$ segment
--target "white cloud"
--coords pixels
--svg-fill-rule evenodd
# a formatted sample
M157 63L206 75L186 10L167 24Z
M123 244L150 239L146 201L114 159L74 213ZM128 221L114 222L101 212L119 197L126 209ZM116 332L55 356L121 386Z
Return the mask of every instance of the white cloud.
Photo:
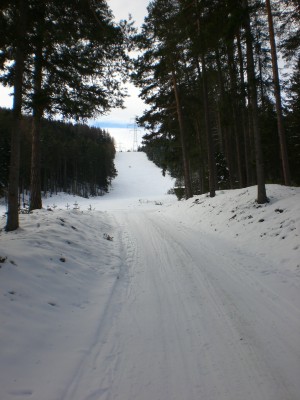
M109 114L102 116L96 118L97 121L102 122L109 122L119 124L123 124L127 125L137 116L141 116L146 107L145 103L138 97L139 93L139 89L138 89L132 84L127 84L129 97L125 98L124 109L113 109Z
M146 0L108 0L108 4L112 11L117 21L121 19L128 19L128 15L131 14L134 20L138 26L142 25L145 16L147 12L147 7L150 1Z

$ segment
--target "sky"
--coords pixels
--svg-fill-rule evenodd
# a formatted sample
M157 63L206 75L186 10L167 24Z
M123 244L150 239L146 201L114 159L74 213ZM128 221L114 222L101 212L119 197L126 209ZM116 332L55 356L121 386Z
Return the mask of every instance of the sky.
M130 96L125 101L125 109L115 109L106 116L96 119L96 125L107 129L114 138L117 146L117 150L130 150L135 149L135 131L138 144L140 144L142 139L143 132L144 131L133 126L135 117L141 115L145 109L145 105L142 100L138 97L139 89L135 88L132 84L128 84L128 92ZM147 13L147 6L150 0L108 0L108 4L114 14L116 21L123 19L128 19L129 14L131 14L137 28L141 26Z
M108 114L102 117L98 117L94 120L90 121L90 124L103 128L109 131L114 138L117 146L117 150L130 150L135 149L136 145L134 130L137 138L138 145L141 143L143 131L140 129L135 129L133 125L135 117L141 115L145 107L144 103L138 96L139 90L131 84L128 84L128 92L130 96L125 101L125 109L114 109ZM106 0L115 17L116 21L123 19L128 19L129 14L131 14L135 23L136 27L140 27L142 24L147 11L148 0ZM0 87L0 107L12 108L12 95L10 97L11 89Z

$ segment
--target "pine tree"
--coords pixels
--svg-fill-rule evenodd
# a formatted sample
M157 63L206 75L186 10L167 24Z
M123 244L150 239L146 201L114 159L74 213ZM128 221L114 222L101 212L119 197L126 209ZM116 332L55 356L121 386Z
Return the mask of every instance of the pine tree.
M142 97L149 103L155 104L160 96L164 97L166 93L173 93L173 105L177 118L178 130L180 141L186 199L192 196L192 192L189 162L187 148L187 135L183 113L181 82L183 76L182 71L183 64L180 63L180 55L183 50L182 44L174 33L173 29L176 18L178 8L178 4L167 0L157 0L150 3L142 34L137 37L137 41L140 48L144 53L136 62L136 73L133 74L133 78L136 85L142 87ZM163 106L160 100L159 103L162 108L168 107L167 103ZM158 93L152 95L156 89ZM158 107L154 105L154 111Z
M257 203L265 203L267 199L265 181L280 182L279 162L278 158L279 150L278 143L273 134L276 117L273 102L274 93L271 89L272 75L270 45L265 15L265 3L258 0L212 0L179 0L175 2L168 0L155 0L150 3L148 10L149 14L145 21L143 34L139 36L142 54L136 64L135 83L142 88L141 96L150 107L139 120L149 132L145 137L146 150L160 163L164 171L167 167L178 179L183 177L185 169L184 164L187 159L193 194L195 188L202 192L208 189L212 197L221 180L217 179L221 164L229 173L230 188L257 184ZM291 57L291 37L295 46L292 54L293 62L295 62L299 44L292 33L285 37L281 50L290 50L285 55ZM296 21L300 19L293 13L293 32L297 31ZM186 146L179 144L182 131ZM289 11L295 9L295 1L288 5ZM181 154L175 149L177 145L181 147ZM173 168L176 160L180 168ZM276 53L272 59L276 63ZM195 187L195 174L198 181ZM279 12L285 6L280 5Z
M40 171L40 132L41 119L45 112L50 115L59 111L64 117L84 120L100 113L106 112L113 106L121 106L123 94L120 90L120 81L115 72L111 71L112 66L124 75L124 68L121 63L126 59L122 33L119 27L114 26L112 22L112 16L105 1L99 1L89 2L88 9L82 9L81 2L49 2L44 9L39 5L37 16L35 34L36 41L35 48L34 70L32 74L34 91L30 105L33 111L33 128L31 182L31 194L30 209L41 208ZM73 9L69 14L66 9Z
M259 127L258 104L256 82L254 61L253 50L253 39L251 29L250 21L248 0L243 0L243 5L245 13L244 16L244 23L246 34L247 56L247 71L249 90L249 95L252 119L255 148L256 169L257 185L257 200L258 204L263 204L267 202L267 198L265 184L265 178L263 158L260 129Z
M127 74L129 66L128 58L125 53L126 41L124 37L131 29L130 25L117 26L112 22L113 17L105 0L83 1L64 1L40 2L36 0L19 1L19 16L14 2L8 0L2 7L1 19L5 35L1 37L3 44L0 67L5 73L0 77L3 83L15 86L14 105L16 126L12 135L12 158L9 191L9 205L7 230L15 230L18 226L18 209L19 161L20 122L21 110L32 110L32 149L31 210L42 206L40 190L40 129L42 117L57 115L67 119L85 120L99 113L107 112L111 107L122 107L125 92L121 88ZM27 8L28 19L24 17ZM12 26L18 26L17 33ZM15 62L8 64L9 59Z
M22 98L23 96L23 79L26 54L26 43L28 20L28 2L25 0L19 0L15 8L8 3L4 5L10 6L8 15L9 21L4 20L7 25L7 29L4 37L9 41L9 32L10 26L16 22L14 47L15 60L13 82L14 91L13 110L13 124L11 136L11 153L9 172L8 201L7 223L5 228L7 232L15 230L19 227L18 204L19 175L20 163L20 151ZM6 61L4 52L3 63L3 67ZM7 46L7 41L4 41L4 46Z

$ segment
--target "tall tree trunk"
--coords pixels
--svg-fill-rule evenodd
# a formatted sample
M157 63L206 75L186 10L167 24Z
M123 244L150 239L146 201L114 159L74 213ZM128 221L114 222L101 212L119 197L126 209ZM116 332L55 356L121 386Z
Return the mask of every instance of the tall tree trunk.
M222 74L222 70L220 61L220 57L218 49L216 49L215 53L218 75L218 83L219 89L217 105L217 121L218 133L218 137L220 144L220 152L222 152L227 156L229 156L225 154L225 140L226 140L223 127L223 123L222 118L223 114L222 111L222 107L224 107L225 92L223 75ZM201 76L201 74L198 75Z
M234 52L233 41L227 46L228 60L229 72L230 76L231 96L232 109L233 119L233 123L235 136L235 140L237 159L237 163L239 183L240 188L245 186L244 181L244 177L242 165L242 153L241 138L240 129L238 125L238 103L237 76L237 72L235 67L234 56Z
M44 102L42 92L42 82L43 60L43 46L44 24L44 9L41 9L41 19L38 26L37 36L38 36L35 52L34 75L34 86L33 107L32 130L32 143L31 166L31 187L30 210L38 209L42 209L41 188L41 140L40 138L41 122L43 114Z
M235 165L233 153L233 146L231 145L231 141L232 137L231 130L228 125L228 123L224 124L224 126L221 126L223 118L226 99L225 92L224 80L222 74L222 70L219 53L217 48L215 54L218 74L219 92L219 99L217 107L218 117L220 124L221 134L223 138L224 148L224 154L227 162L227 166L229 171L229 175L230 187L232 190L234 188L235 176Z
M268 201L266 193L265 183L264 168L262 148L261 141L261 137L259 125L257 93L255 71L254 63L253 48L253 41L250 23L250 18L248 10L248 0L243 0L243 4L246 12L245 15L246 44L247 46L247 70L251 110L252 114L253 128L255 147L256 173L257 179L257 200L258 204L263 204Z
M275 37L274 32L273 19L271 7L270 0L266 0L266 7L268 16L268 20L270 41L272 62L272 66L274 86L274 90L276 105L277 123L278 131L280 146L282 167L285 185L291 185L287 148L286 141L286 137L284 128L282 110L281 95L279 75L278 68L277 55Z
M201 54L202 74L202 86L203 94L205 125L208 153L208 159L209 181L209 185L210 197L215 197L216 185L216 167L214 151L214 145L211 128L210 119L210 115L209 104L207 83L206 64L205 57L203 53Z
M215 197L216 185L216 168L214 144L211 128L210 117L210 113L207 82L206 66L205 53L202 47L200 54L199 54L202 66L202 93L204 108L205 127L207 144L208 162L209 181L209 185L210 197ZM202 35L200 19L200 13L198 7L199 5L198 0L195 0L195 4L197 12L197 30L199 38L200 43L204 44L203 35ZM198 64L199 66L199 60L197 60Z
M244 75L244 59L242 49L240 36L240 32L237 32L236 39L237 37L237 45L239 64L240 83L241 91L241 111L242 109L241 115L243 132L244 144L245 165L246 169L246 185L250 187L253 183L253 176L251 162L251 144L249 132L250 131L248 122L249 118L248 114L246 110L246 95Z
M25 60L25 41L27 26L27 20L28 2L25 0L19 0L19 20L16 27L18 38L15 61L14 74L14 89L13 112L13 123L11 137L11 154L9 172L8 199L8 209L7 216L6 231L11 231L16 230L19 226L18 201L19 178L20 168L20 149L21 127L21 120L22 116L21 112L22 106L23 77Z
M204 181L205 169L203 163L204 158L203 153L202 139L201 136L200 123L198 118L196 118L195 121L195 126L197 141L198 142L199 154L201 155L199 161L199 167L198 171L199 177L199 193L196 194L203 194L205 191L204 186L205 188Z
M41 149L40 151L41 146L40 139L41 115L39 112L35 112L33 116L32 125L32 144L31 167L31 189L30 206L30 210L38 209L42 209L41 190L41 170L40 155Z
M264 88L263 79L263 71L261 58L259 54L257 54L258 63L259 79L259 88L260 94L261 106L262 112L264 112L266 108L265 103L266 103L265 100L266 97L264 92L265 92Z
M180 97L178 89L176 75L174 69L172 72L172 77L173 89L175 97L177 113L179 126L181 146L182 152L184 172L185 190L185 194L187 199L193 196L192 191L190 175L190 170L188 156L187 154L185 133L184 122L182 112Z

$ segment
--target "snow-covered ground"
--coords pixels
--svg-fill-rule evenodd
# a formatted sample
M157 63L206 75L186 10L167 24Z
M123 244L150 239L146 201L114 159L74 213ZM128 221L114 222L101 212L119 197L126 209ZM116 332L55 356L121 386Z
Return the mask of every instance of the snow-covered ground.
M21 215L21 229L10 233L0 231L0 399L7 400L236 400L300 400L300 189L271 185L266 188L271 202L259 207L255 202L256 188L218 192L214 200L202 194L187 201L177 202L174 196L165 194L173 185L172 179L163 175L142 153L117 153L116 163L119 174L110 193L100 198L86 199L60 194L43 200L45 209ZM1 216L5 211L5 206L0 207ZM1 220L1 229L5 224L4 216Z

